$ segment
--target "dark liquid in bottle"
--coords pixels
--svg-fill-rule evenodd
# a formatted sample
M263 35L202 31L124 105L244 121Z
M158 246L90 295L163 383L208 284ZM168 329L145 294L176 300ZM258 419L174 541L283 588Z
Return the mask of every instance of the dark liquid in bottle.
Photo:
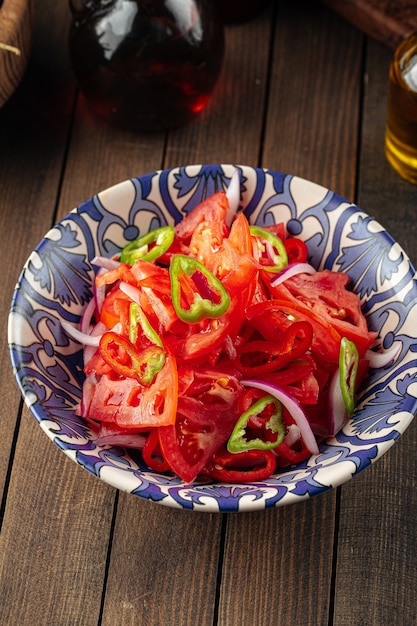
M239 24L250 20L254 18L264 10L271 0L214 0L214 2L217 7L219 15L225 24Z
M169 2L142 0L115 0L106 14L102 12L73 22L70 37L70 50L73 66L81 88L93 110L108 121L124 127L145 131L158 131L178 127L192 120L206 105L220 73L224 51L224 38L223 27L209 4L202 3L191 0Z

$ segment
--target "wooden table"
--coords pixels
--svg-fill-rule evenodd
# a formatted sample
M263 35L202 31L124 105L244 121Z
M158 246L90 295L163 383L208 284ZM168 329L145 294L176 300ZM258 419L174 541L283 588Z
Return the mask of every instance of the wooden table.
M24 261L51 225L69 210L98 191L124 179L178 164L226 162L262 166L302 176L331 188L377 218L416 261L417 189L399 178L388 166L383 153L388 67L392 51L366 37L319 2L308 0L279 1L253 22L227 29L227 50L221 80L207 109L194 124L166 135L140 135L112 128L92 117L77 90L67 53L67 34L70 17L65 1L37 0L33 46L28 70L18 91L0 113L0 233L4 258L0 296L3 330L1 349L0 489L0 624L7 626L44 625L249 626L406 625L417 624L417 461L417 422L413 423L398 443L373 466L339 489L300 503L265 512L222 514L178 511L119 492L82 470L49 441L22 403L9 361L6 332L8 311L14 285Z

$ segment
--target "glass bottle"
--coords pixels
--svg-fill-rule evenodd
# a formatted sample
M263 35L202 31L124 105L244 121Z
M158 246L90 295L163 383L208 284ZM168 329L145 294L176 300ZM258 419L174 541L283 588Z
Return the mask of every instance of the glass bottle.
M178 127L190 121L205 108L220 73L224 52L224 28L210 0L69 0L73 17L69 38L70 55L74 71L80 87L93 111L111 123L139 131L159 131Z
M393 168L404 178L410 182L417 184L417 34L414 33L403 40L395 50L390 66L389 75L387 111L387 120L385 138L385 152L387 159Z

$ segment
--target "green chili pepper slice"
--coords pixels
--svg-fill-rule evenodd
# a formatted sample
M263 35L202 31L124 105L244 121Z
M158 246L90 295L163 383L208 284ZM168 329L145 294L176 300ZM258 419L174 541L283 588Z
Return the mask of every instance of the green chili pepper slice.
M132 266L139 259L150 262L155 260L167 251L174 240L175 232L173 226L164 226L151 231L126 245L122 250L120 258L121 262ZM151 247L151 243L156 245Z
M179 318L188 323L197 323L206 318L213 319L219 318L226 312L230 305L230 297L223 285L203 264L196 259L184 255L176 254L172 258L169 270L171 286L172 303ZM182 302L189 302L192 300L187 309Z
M285 435L285 429L282 420L282 406L280 402L272 396L268 395L260 399L256 402L245 412L240 417L237 422L227 443L227 450L232 453L237 453L248 450L266 450L275 448L281 444ZM256 437L247 439L247 429L251 419L260 416L268 405L273 405L273 412L262 427L266 435L273 435L272 439Z
M129 339L132 344L136 344L138 333L138 325L140 325L145 336L154 344L162 348L163 346L161 339L150 323L146 315L138 303L131 303L129 309Z
M264 265L263 269L267 271L276 273L279 272L288 265L288 255L284 244L281 239L271 232L258 226L250 226L250 234L266 242L272 247L273 254L272 261L273 265Z
M339 366L340 386L343 399L346 409L350 416L353 412L355 407L355 396L356 382L359 359L359 354L356 345L345 337L343 337L341 343L339 357Z

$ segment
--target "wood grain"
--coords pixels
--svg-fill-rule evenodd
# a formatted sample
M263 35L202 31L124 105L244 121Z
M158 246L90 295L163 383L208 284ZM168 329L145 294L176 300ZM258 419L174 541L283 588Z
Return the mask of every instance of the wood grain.
M321 0L328 6L365 33L393 50L400 42L406 36L417 30L417 2L413 0Z
M335 492L323 495L311 500L271 511L230 516L228 520L219 610L219 624L231 626L266 626L270 624L321 626L327 623L330 603L332 560L332 538L335 520Z
M2 531L0 537L0 624L74 625L95 626L98 621L113 510L116 492L80 468L51 443L29 413L25 410L19 434Z
M83 625L204 626L296 626L416 624L417 591L414 582L417 558L415 541L417 424L413 423L400 442L366 472L340 488L289 507L264 512L223 515L178 511L119 492L84 471L50 442L25 407L20 420L20 397L8 363L6 337L1 340L2 384L0 478L3 491L0 542L0 624L72 626ZM207 162L233 162L274 168L314 180L352 200L379 219L415 259L417 188L399 179L384 160L383 146L389 49L366 38L360 31L319 2L279 0L255 21L227 29L226 57L221 79L207 108L193 125L165 135L142 135L114 129L92 116L82 95L75 100L75 82L69 65L66 37L70 15L66 3L38 0L34 33L34 51L22 83L0 113L1 240L7 251L0 305L4 327L16 277L27 256L55 220L98 191L127 178L170 166Z
M60 8L55 2L51 2L46 11L36 13L35 43L38 43L38 33L49 27L50 36L39 43L32 55L25 80L14 95L0 111L0 165L1 199L0 242L7 250L8 263L4 264L2 286L0 293L0 312L5 330L12 295L20 270L31 252L52 225L61 173L65 157L66 141L72 105L72 95L70 73L63 50L68 22L66 7ZM20 395L12 375L7 346L7 334L3 332L0 341L0 355L6 371L2 381L3 399L3 414L0 423L0 436L2 443L2 453L0 457L0 494L4 489L20 400ZM56 66L58 58L61 62Z
M19 84L26 69L30 53L32 38L32 0L3 0L0 9L0 107L9 99Z
M263 154L263 161L271 168L294 174L323 185L349 199L354 196L358 141L358 128L362 82L361 69L363 45L362 35L355 29L318 4L306 2L281 3L277 17L274 52L271 70L270 96ZM301 25L299 18L299 11L305 16Z
M417 607L414 582L417 558L415 527L417 469L415 458L417 439L417 424L415 420L398 443L374 466L343 487L342 494L335 601L335 624L342 626L393 624L417 624ZM415 209L417 202L417 188L399 177L389 166L384 155L384 138L386 115L386 81L391 54L378 43L370 42L366 68L368 78L364 98L364 114L360 161L361 165L357 201L360 207L372 215L389 231L406 250L415 264L417 260L416 242Z

